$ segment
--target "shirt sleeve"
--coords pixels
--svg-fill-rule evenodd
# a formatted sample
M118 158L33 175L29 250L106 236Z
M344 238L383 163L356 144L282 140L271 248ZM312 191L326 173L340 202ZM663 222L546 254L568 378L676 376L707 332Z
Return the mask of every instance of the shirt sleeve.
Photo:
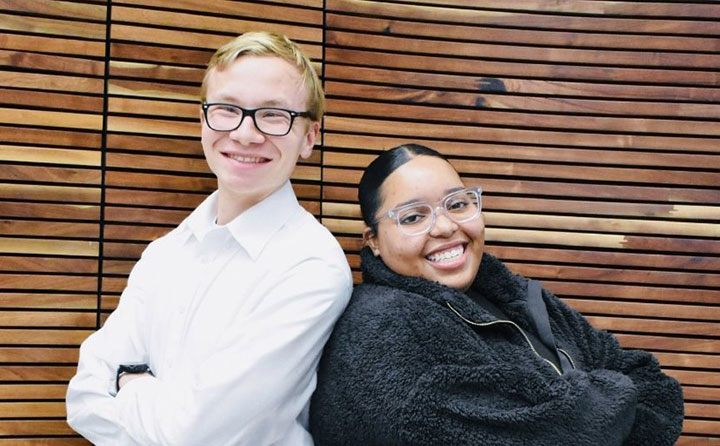
M144 322L143 300L153 283L147 259L144 255L134 266L116 309L109 317L103 327L86 339L81 346L77 373L70 381L66 397L67 419L70 426L95 444L132 444L118 423L117 408L115 401L116 387L116 372L120 364L149 363L143 338Z
M169 379L148 378L131 381L116 395L114 411L117 422L137 443L147 446L155 445L246 444L250 445L271 444L280 439L303 411L315 387L317 364L324 345L336 320L342 312L349 298L352 282L347 265L335 264L319 258L309 258L295 265L268 290L259 306L237 322L237 329L219 339L214 353L185 378Z
M641 350L623 350L614 335L605 331L595 329L582 315L562 302L550 293L545 290L545 299L554 307L555 319L561 323L558 329L569 334L577 346L585 369L592 371L609 370L620 374L631 381L637 390L636 414L631 433L623 444L627 446L673 446L681 431L684 412L684 404L681 386L675 379L663 373L656 358L648 352Z

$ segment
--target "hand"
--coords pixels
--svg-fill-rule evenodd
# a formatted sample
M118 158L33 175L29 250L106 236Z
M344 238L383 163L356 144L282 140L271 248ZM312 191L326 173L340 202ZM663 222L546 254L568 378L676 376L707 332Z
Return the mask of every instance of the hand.
M126 373L122 375L118 381L118 388L121 389L124 385L133 380L146 377L152 377L153 375L147 372L141 373Z

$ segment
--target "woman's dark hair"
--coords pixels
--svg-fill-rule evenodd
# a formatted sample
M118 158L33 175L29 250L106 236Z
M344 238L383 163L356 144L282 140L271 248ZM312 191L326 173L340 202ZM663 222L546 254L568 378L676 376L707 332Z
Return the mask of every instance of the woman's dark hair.
M403 144L382 153L368 165L359 183L358 194L362 216L365 223L375 234L377 230L376 213L382 203L380 191L382 185L387 177L398 168L414 158L421 155L437 157L446 160L442 154L430 148L417 144Z

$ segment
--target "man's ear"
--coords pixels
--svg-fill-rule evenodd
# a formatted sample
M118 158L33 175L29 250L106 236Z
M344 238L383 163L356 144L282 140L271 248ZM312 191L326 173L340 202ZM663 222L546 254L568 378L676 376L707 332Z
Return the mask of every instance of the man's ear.
M314 146L318 140L320 132L320 122L311 122L308 128L305 136L305 140L302 148L300 152L300 157L305 159L309 158L312 152Z
M372 229L368 227L365 227L362 233L363 244L371 249L373 253L376 257L380 254L379 246L377 242L377 238L376 235Z

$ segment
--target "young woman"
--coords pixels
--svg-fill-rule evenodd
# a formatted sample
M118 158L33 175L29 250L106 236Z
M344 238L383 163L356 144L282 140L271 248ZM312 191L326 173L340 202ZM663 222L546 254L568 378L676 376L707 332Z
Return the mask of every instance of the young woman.
M678 382L662 373L656 359L648 352L622 350L612 334L594 329L584 318L534 281L512 274L498 259L484 252L484 229L480 188L466 188L456 171L437 151L411 143L383 153L369 165L360 183L359 197L366 228L363 235L367 246L361 252L363 284L357 287L324 352L311 409L311 430L317 445L512 445L557 446L673 445L680 432L683 418L683 396Z

